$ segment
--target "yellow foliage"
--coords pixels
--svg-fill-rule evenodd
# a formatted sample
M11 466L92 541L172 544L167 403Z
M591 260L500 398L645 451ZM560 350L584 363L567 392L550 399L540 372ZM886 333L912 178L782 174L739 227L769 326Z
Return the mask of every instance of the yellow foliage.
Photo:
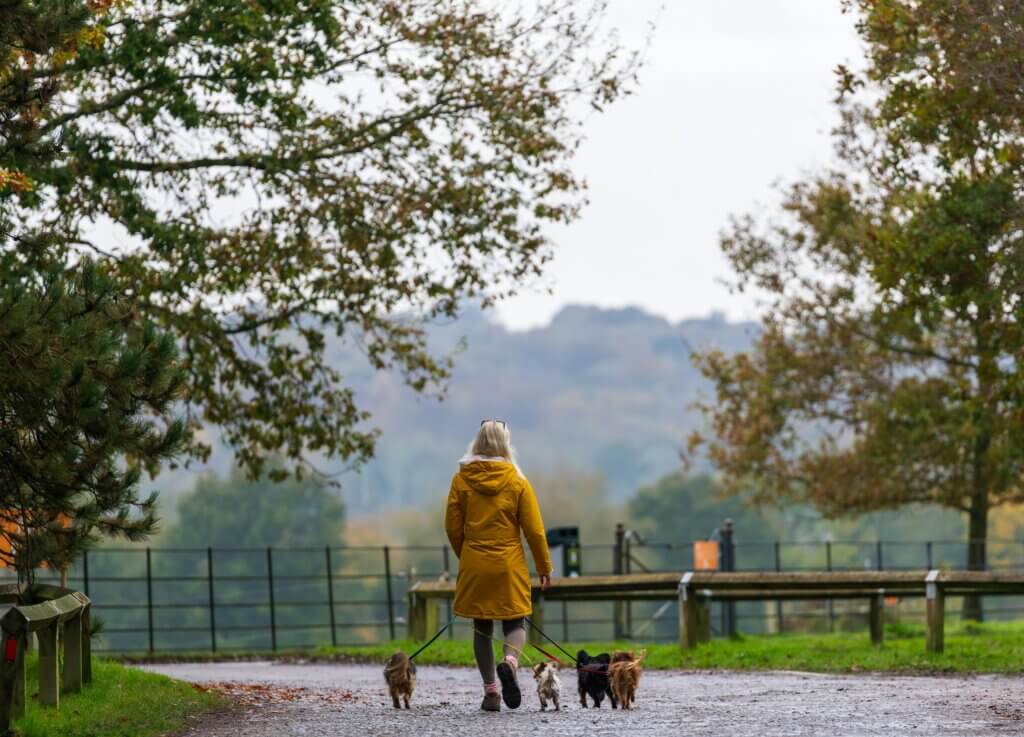
M33 190L33 183L26 175L19 171L0 168L0 191L9 190L16 192L27 192Z

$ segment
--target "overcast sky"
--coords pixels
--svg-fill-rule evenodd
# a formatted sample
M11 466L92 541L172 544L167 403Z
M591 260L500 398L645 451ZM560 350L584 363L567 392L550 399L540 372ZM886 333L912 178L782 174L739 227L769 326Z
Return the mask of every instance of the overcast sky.
M588 181L590 204L576 223L552 234L558 246L543 284L498 306L498 318L518 330L545 323L566 303L640 307L675 320L721 310L734 320L757 316L754 301L732 296L719 280L730 272L718 249L718 235L730 216L777 202L772 185L828 163L832 157L829 131L835 124L833 69L841 62L859 66L860 50L852 16L840 13L840 0L612 0L610 22L619 28L626 43L641 44L647 20L658 18L657 28L636 95L587 121L587 139L575 165Z

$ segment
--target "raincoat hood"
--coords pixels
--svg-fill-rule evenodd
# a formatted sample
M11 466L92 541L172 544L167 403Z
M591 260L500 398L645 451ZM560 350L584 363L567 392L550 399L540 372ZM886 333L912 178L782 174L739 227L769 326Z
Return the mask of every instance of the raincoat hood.
M524 478L515 463L503 458L496 458L481 456L464 456L459 462L462 477L471 488L476 492L490 496L496 495L513 485L515 481ZM519 488L517 483L514 488Z

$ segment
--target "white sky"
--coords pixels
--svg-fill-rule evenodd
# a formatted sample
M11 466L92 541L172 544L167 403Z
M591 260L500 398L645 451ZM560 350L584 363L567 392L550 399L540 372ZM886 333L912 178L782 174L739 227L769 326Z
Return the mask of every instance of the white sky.
M831 161L830 130L836 123L833 69L841 62L860 67L861 48L854 30L854 16L841 14L838 0L612 0L609 19L629 45L641 44L649 19L659 20L636 95L587 120L587 140L575 164L588 181L590 204L576 223L552 234L558 246L542 284L498 306L498 320L519 330L546 323L563 304L578 303L614 307L633 305L675 320L721 310L734 320L756 316L753 298L732 296L720 282L730 271L718 248L718 234L732 214L743 213L777 201L773 185Z

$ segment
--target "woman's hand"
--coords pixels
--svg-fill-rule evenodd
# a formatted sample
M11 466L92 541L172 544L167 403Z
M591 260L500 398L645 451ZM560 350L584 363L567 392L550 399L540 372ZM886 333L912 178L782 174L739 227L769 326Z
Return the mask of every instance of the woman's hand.
M539 577L541 589L546 591L551 585L551 574L541 574Z

